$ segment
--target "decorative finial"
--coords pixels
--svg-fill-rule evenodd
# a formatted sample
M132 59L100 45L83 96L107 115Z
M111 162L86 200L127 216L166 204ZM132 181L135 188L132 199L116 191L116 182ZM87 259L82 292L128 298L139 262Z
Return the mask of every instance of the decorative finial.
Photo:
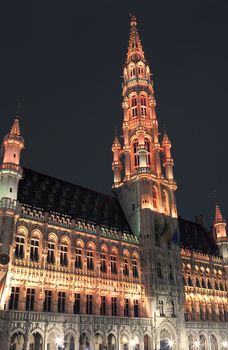
M131 14L130 15L131 19L130 22L131 26L136 26L137 24L136 16Z
M18 119L20 115L21 105L21 104L19 100L16 105L16 116Z

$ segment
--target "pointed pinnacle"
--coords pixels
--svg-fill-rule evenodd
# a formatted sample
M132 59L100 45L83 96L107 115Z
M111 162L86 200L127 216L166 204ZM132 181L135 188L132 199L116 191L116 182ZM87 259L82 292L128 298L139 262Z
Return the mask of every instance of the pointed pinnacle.
M216 205L215 212L215 220L216 222L220 222L223 221L223 217L222 216L221 211L218 205Z
M20 130L19 119L20 118L16 117L13 123L10 133L10 135L13 135L20 136Z

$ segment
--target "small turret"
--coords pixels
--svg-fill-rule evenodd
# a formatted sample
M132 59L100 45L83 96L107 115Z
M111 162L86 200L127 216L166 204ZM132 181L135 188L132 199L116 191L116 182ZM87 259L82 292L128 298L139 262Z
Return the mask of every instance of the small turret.
M171 147L171 143L166 132L164 132L163 141L162 139L162 144L164 155L163 166L165 167L166 173L166 178L169 180L173 180L173 164L174 166L173 160L171 156L171 150L170 152Z
M215 230L216 236L216 242L218 246L220 255L224 258L228 258L228 239L226 229L226 220L224 220L222 216L221 211L218 205L216 205L215 212L215 216L214 225L213 225Z
M22 169L20 165L20 157L21 151L24 147L24 141L20 133L19 117L16 117L9 133L4 138L2 146L3 154L2 162L0 164L0 231L2 232L0 246L0 265L7 265L9 261L12 250L13 232L14 232L15 216L18 211L18 204L17 200L19 179L20 180L22 176Z

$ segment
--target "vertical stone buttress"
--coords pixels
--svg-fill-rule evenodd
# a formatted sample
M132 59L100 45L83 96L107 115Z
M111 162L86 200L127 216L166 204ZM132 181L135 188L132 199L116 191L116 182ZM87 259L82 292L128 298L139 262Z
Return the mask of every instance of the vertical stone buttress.
M122 91L123 101L122 105L124 114L123 127L123 145L121 145L116 134L112 148L113 152L113 161L114 181L113 188L118 198L133 232L139 236L141 247L141 259L148 304L148 313L153 320L154 330L154 348L159 349L163 329L167 329L172 339L175 343L175 349L185 349L184 312L184 296L182 280L182 271L180 249L178 242L179 240L175 194L177 187L173 175L173 160L171 154L171 143L166 132L164 133L161 144L159 139L158 122L155 109L156 103L149 65L145 57L137 28L136 19L134 15L131 19L130 37L127 56L123 72L123 82ZM160 302L164 303L164 316L161 316Z

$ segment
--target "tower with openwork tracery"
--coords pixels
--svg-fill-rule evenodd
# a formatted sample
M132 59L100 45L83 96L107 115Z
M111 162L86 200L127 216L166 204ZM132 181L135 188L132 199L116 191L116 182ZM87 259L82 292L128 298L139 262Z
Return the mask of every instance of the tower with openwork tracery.
M179 235L177 227L177 214L175 198L176 184L173 174L173 161L171 153L171 143L166 131L160 139L156 110L156 102L150 68L145 56L140 39L135 16L133 16L130 23L131 27L129 43L126 61L124 66L122 91L123 101L123 146L116 135L112 146L113 156L112 166L114 173L114 182L113 187L128 221L134 233L139 236L147 300L147 307L155 328L158 332L164 323L169 323L169 339L177 339L176 332L180 333L177 341L181 344L180 348L184 348L184 341L185 337L183 304L184 296L181 274L181 256L178 244ZM154 338L154 346L161 346Z
M119 195L126 215L129 219L134 232L140 235L140 228L134 220L135 218L134 211L148 209L156 213L163 214L168 217L175 218L177 217L175 198L176 184L173 175L173 160L171 154L171 143L166 132L165 132L161 141L159 138L158 121L156 115L156 102L154 94L153 82L151 78L151 73L149 65L145 57L137 28L136 17L131 17L131 26L130 37L126 61L124 66L123 75L123 87L122 91L123 101L122 105L124 114L123 127L123 145L122 147L116 135L112 146L113 154L114 188ZM135 187L140 188L140 194L134 203L129 200L129 196L120 196L130 184L135 191Z

